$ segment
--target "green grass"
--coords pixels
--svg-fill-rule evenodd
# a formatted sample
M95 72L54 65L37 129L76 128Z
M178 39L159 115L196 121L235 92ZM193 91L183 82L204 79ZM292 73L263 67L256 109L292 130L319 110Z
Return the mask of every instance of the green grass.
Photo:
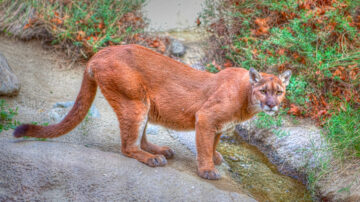
M3 131L11 129L13 129L20 124L19 123L16 119L15 121L14 118L17 114L17 109L18 108L14 109L9 108L5 101L6 100L0 99L0 133Z
M306 102L308 102L309 101L307 97L303 96L307 94L307 88L308 84L303 77L299 76L292 76L290 79L289 85L287 87L286 98L292 103L294 103L300 106L305 106Z
M205 68L206 68L206 71L213 73L218 73L219 71L214 64L209 63Z
M277 115L269 115L264 112L260 112L255 120L255 126L260 129L268 129L275 134L278 138L282 138L289 135L289 133L285 131L280 128L283 124L284 115L286 114L286 111L281 109Z
M261 113L257 114L257 119L255 119L255 126L258 128L268 129L275 128L282 126L282 122L283 120L282 116L284 112L282 110L279 115L273 116L269 115L264 112L259 112Z
M28 139L32 140L31 139L38 141L45 141L48 139L46 138L36 138L25 136L23 136L24 141L25 140L30 140Z
M360 157L360 109L356 109L352 108L348 103L343 111L342 110L333 115L326 123L327 135L331 142L334 147L334 151L342 158L352 156Z

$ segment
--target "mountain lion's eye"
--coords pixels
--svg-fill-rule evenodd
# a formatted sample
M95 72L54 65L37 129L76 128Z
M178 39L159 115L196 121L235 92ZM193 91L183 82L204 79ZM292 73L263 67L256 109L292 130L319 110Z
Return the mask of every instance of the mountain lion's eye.
M275 94L280 95L284 92L280 91L276 91L278 92Z
M260 91L262 94L266 94L266 90L262 89L264 90L260 90Z

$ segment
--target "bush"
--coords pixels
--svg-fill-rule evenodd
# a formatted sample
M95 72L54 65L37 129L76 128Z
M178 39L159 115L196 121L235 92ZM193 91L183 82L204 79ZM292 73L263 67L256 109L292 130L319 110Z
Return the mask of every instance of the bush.
M235 65L248 69L253 67L259 70L277 74L287 69L292 69L293 75L287 89L287 99L284 103L284 108L288 109L287 113L298 116L311 118L315 120L328 131L328 136L338 150L347 153L354 153L359 156L360 135L359 131L360 95L360 0L317 0L313 1L305 0L282 0L278 1L270 0L259 1L243 0L220 0L214 1L206 0L206 7L201 16L206 27L212 35L208 56L209 61L217 60L213 64L222 64L224 68L228 60ZM260 121L265 118L259 114Z
M17 107L15 110L8 108L4 100L0 99L0 133L5 130L14 129L18 124L19 126L19 122L15 120L13 120L14 116L17 115Z
M326 118L330 118L332 109L338 109L343 102L338 100L344 100L357 109L360 101L360 94L358 90L360 86L360 6L360 0L351 1L341 0L329 1L325 0L307 1L277 1L269 0L261 1L219 0L215 2L207 0L207 6L202 16L207 28L213 34L211 41L212 47L209 52L209 61L215 60L220 64L224 64L226 60L230 60L233 64L247 69L253 67L259 70L275 73L281 72L290 68L294 73L288 89L286 106L291 114L313 118L317 120L324 125Z
M125 43L131 43L139 40L140 34L143 30L145 23L139 10L145 0L134 0L126 1L106 0L92 1L88 0L82 1L46 0L32 0L28 1L12 0L1 0L0 5L0 28L7 33L11 33L24 39L29 39L33 37L40 38L67 50L68 55L76 58L80 56L87 58L96 52L101 48L109 45Z

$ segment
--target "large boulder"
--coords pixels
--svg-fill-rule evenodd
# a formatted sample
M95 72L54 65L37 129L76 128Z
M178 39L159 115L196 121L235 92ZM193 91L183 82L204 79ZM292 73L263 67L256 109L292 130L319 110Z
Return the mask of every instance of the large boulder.
M297 125L286 119L284 120L282 126L278 128L266 129L256 128L256 118L237 126L235 134L239 137L241 141L245 141L258 147L269 159L273 163L277 166L279 171L285 174L299 179L304 182L309 183L309 178L315 181L310 185L315 187L318 195L323 201L360 201L360 180L359 182L360 172L359 159L348 159L340 163L339 158L334 158L336 154L332 151L332 147L328 142L321 129L317 128L313 123L306 120L301 120Z
M134 159L125 157L118 152L103 151L93 145L79 145L74 143L56 142L56 140L48 140L44 141L13 139L9 134L0 138L0 201L256 201L245 194L219 189L209 182L182 170L178 170L169 165L164 167L152 168L140 163Z
M273 163L278 166L279 171L287 175L298 179L306 183L306 177L309 171L319 169L322 165L322 163L331 160L331 154L327 142L321 133L321 130L312 125L292 126L285 126L275 129L258 129L253 122L255 119L252 120L237 126L236 130L237 134L245 141L258 147L269 159Z
M4 55L0 53L0 95L2 95L13 96L18 94L20 89L20 83L17 77L9 65Z

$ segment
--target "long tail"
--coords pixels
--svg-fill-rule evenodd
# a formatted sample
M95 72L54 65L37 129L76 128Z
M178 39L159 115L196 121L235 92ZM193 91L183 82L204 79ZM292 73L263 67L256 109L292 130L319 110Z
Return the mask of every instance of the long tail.
M89 75L87 71L85 71L80 91L77 97L76 101L71 110L61 122L57 124L46 126L42 126L29 124L25 124L21 125L15 129L13 135L17 138L25 136L43 138L54 138L63 135L67 133L73 129L83 120L87 113L95 97L97 88L97 84L95 80Z

